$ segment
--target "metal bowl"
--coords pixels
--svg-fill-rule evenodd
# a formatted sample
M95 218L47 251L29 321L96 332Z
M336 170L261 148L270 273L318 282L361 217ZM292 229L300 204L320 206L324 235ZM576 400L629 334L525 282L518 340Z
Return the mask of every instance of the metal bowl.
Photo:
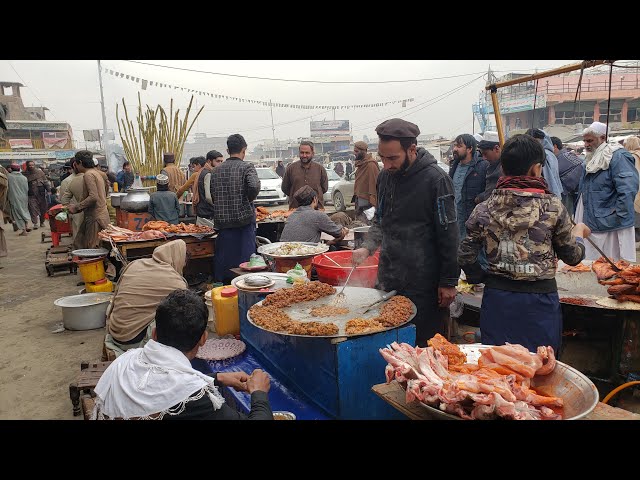
M114 207L120 207L121 202L122 198L126 196L127 194L128 193L115 192L110 194L111 204Z
M274 411L273 414L274 420L296 420L296 416L294 413L286 411Z
M549 375L537 376L531 379L531 386L541 395L561 397L564 401L563 414L563 420L576 420L584 417L594 410L599 401L599 393L596 387L590 379L574 368L557 360L555 368ZM466 354L468 363L477 363L480 351L493 345L474 344L462 345L457 346ZM422 403L421 405L428 409L437 417L442 419L463 420L460 417L446 413L436 408Z
M272 280L268 277L264 275L250 275L244 278L245 283L250 286L255 287L265 286L272 283Z
M258 253L271 258L303 259L315 256L325 252L329 250L329 245L320 243L306 242L278 242L274 243L263 245L258 248ZM292 243L309 246L318 247L318 251L314 253L299 255L281 255L273 254L273 252L284 245L291 244Z
M106 322L106 312L110 301L112 297L112 293L102 292L91 293L62 297L54 301L54 305L62 307L63 324L66 329L73 330L87 330L101 328L105 326Z

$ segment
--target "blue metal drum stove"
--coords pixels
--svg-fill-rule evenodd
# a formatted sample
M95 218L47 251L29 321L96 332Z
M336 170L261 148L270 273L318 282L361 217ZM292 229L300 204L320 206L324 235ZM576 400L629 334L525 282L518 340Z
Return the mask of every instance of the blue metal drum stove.
M272 376L272 383L269 395L274 410L283 409L291 411L299 418L358 419L406 419L406 417L378 397L370 388L374 385L384 382L386 362L377 350L395 341L415 345L415 326L409 323L397 328L373 334L347 337L309 337L284 335L260 329L249 322L247 316L248 309L269 295L263 292L250 292L239 290L239 308L241 337L248 347L241 362L243 370L249 373L255 368L262 368ZM272 289L288 287L285 274L268 273L276 282ZM242 394L235 397L248 408L248 395ZM282 401L289 396L289 402L284 409ZM240 364L236 363L232 369L237 370Z

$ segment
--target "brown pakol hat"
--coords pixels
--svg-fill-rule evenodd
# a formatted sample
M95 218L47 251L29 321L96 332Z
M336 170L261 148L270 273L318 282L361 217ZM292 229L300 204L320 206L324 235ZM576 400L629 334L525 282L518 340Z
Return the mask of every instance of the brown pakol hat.
M379 135L389 136L399 138L415 138L420 134L420 130L417 125L402 119L394 118L383 122L376 127L376 133Z

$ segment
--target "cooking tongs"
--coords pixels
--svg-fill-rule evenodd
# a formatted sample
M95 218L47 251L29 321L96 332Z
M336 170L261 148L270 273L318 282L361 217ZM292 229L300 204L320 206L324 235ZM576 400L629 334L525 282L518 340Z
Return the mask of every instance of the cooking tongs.
M599 253L611 266L614 271L619 272L623 270L620 268L606 255L605 254L591 239L587 237L586 239ZM570 218L572 224L575 226L576 225L572 218L571 220Z
M386 294L381 298L375 302L371 304L362 311L361 314L365 314L367 312L372 308L377 305L388 300L397 294L397 290L392 290Z

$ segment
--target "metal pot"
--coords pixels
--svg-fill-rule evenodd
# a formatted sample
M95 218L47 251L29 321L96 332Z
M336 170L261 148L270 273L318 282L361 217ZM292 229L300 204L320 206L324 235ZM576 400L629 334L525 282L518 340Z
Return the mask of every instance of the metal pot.
M66 329L73 330L87 330L101 328L105 326L106 322L106 313L112 294L104 292L92 293L62 297L54 301L54 305L62 307L63 324Z
M137 188L133 189L130 189L124 197L120 201L120 208L129 212L147 212L150 200L150 196L147 188Z
M111 193L110 197L111 199L111 205L114 207L120 207L122 198L126 196L128 194L126 193Z
M360 248L365 239L366 235L371 227L369 226L366 226L362 227L358 227L353 229L354 237L354 249Z

